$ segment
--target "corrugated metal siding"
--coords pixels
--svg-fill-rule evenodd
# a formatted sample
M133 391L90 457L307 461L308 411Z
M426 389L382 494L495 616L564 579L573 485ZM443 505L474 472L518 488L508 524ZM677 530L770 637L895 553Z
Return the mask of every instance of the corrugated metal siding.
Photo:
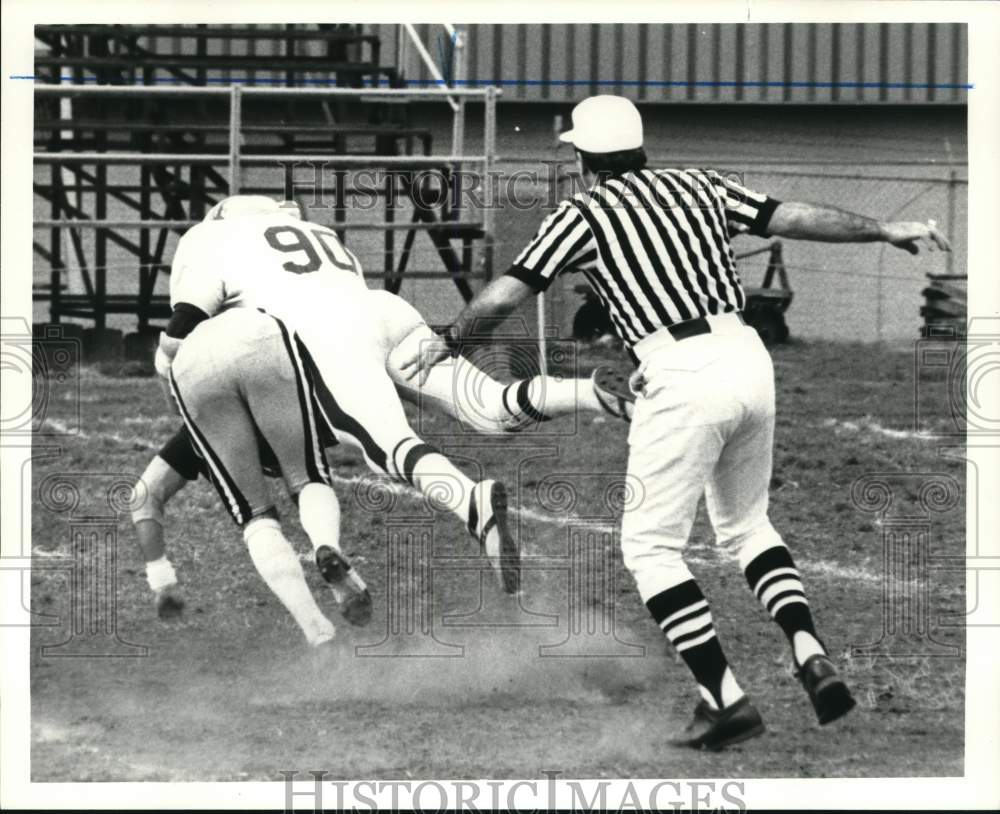
M947 85L964 85L967 80L967 26L961 23L791 24L687 25L589 24L567 25L478 24L466 26L467 79L472 84L500 83L506 99L537 101L572 101L599 92L622 94L642 101L693 102L942 103L966 102L966 89ZM275 55L285 54L284 41L212 41L208 53ZM415 27L437 65L444 66L450 51L450 40L441 24L420 24ZM364 27L381 38L381 64L395 65L401 26L380 23ZM194 40L178 37L139 38L142 45L169 53L194 53ZM435 81L411 45L403 67L405 76L415 84ZM295 53L322 55L322 44L296 43ZM261 70L255 77L265 81L281 81L279 72ZM352 46L354 58L371 58L367 47ZM212 77L225 78L217 71L210 71ZM310 74L318 81L324 74Z
M617 24L541 25L467 25L468 79L503 84L506 100L569 101L597 92L615 93L646 101L693 102L891 103L966 102L965 88L917 86L921 85L964 85L967 80L967 32L965 24L888 23L876 24L845 24L653 25ZM435 59L445 52L448 38L441 25L417 26ZM430 76L411 47L404 72L409 79L428 82ZM370 26L383 37L386 58L395 53L396 25Z

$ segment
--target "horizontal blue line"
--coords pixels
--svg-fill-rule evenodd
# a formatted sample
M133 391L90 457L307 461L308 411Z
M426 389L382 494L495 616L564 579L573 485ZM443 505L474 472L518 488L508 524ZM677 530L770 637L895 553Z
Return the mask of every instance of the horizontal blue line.
M946 83L866 82L751 81L617 80L602 80L478 79L455 80L450 83L435 79L421 80L407 80L407 84L447 87L480 85L487 86L610 86L637 87L717 87L748 88L911 89L950 89L973 90L974 83ZM208 77L203 80L206 84L251 85L286 84L286 78L257 78L253 80L234 80L221 77ZM296 80L297 84L337 86L335 80L303 78ZM191 85L189 81L177 78L156 78L151 84ZM35 81L43 78L32 75L11 75L8 79ZM98 77L81 77L84 83L99 83ZM71 76L64 76L59 79L68 83L80 81ZM375 87L391 83L383 80L377 80ZM140 87L148 83L130 83Z

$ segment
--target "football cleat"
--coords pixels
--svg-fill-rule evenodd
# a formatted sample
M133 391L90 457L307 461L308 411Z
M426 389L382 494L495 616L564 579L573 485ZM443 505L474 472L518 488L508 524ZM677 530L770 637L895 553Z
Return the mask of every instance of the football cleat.
M469 530L479 541L481 549L491 562L504 593L517 594L520 588L520 552L519 547L510 529L508 518L508 497L504 485L498 481L487 480L475 485L470 505Z
M631 424L636 397L629 385L629 376L618 368L608 365L600 365L593 371L591 379L595 394L599 402L606 412Z
M809 657L798 671L798 676L804 687L816 712L819 723L824 725L845 716L856 704L846 684L840 677L829 656L819 654Z
M760 714L750 701L748 697L744 697L722 710L714 710L703 700L696 706L693 718L684 731L670 740L671 745L714 751L718 751L726 747L763 734L765 727Z
M341 553L329 546L320 546L316 551L316 564L321 575L328 584L336 600L345 619L352 625L361 626L368 624L372 616L372 598L362 578Z
M155 595L155 600L158 617L162 620L171 620L181 618L185 606L185 602L183 596L176 582L156 592Z

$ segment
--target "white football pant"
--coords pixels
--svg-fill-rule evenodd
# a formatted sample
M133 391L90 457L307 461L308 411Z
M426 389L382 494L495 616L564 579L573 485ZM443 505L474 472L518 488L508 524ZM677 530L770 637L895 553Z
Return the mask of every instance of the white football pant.
M782 542L768 519L768 492L771 475L775 412L774 375L770 356L754 329L745 325L733 314L708 317L713 332L677 341L664 329L637 344L635 351L640 360L639 374L645 383L638 395L629 437L628 475L631 482L639 482L639 495L623 512L622 549L624 562L636 580L643 601L691 578L682 557L703 492L718 544L728 547L744 564L764 550Z

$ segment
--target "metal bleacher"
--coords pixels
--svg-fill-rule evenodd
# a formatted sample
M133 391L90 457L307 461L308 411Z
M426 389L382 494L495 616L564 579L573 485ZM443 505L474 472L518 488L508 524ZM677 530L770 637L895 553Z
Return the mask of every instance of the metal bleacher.
M34 299L48 303L52 323L67 317L91 321L94 329L105 329L108 314L135 314L140 334L170 314L166 295L156 293L158 278L169 271L171 239L202 218L217 200L237 192L296 197L308 205L316 190L308 184L320 167L328 202L310 217L335 228L350 248L352 232L381 232L376 262L365 262L366 276L382 276L386 288L397 292L405 278L451 279L466 300L472 296L471 281L491 276L491 217L486 209L477 219L453 192L456 169L487 171L493 160L495 137L495 89L409 88L395 65L385 64L381 40L355 25L281 26L158 26L40 25L35 28L35 254L50 270L48 282L35 281ZM411 103L428 99L450 104L453 115L451 148L436 155L432 131L411 124ZM479 155L463 155L465 105L468 100L484 102L484 147ZM377 196L377 206L362 214L353 202L361 192L355 175L361 169L377 173L378 182L362 191ZM428 237L439 268L409 268L420 234ZM125 290L109 290L109 259L114 254L114 269L134 268L134 279Z

